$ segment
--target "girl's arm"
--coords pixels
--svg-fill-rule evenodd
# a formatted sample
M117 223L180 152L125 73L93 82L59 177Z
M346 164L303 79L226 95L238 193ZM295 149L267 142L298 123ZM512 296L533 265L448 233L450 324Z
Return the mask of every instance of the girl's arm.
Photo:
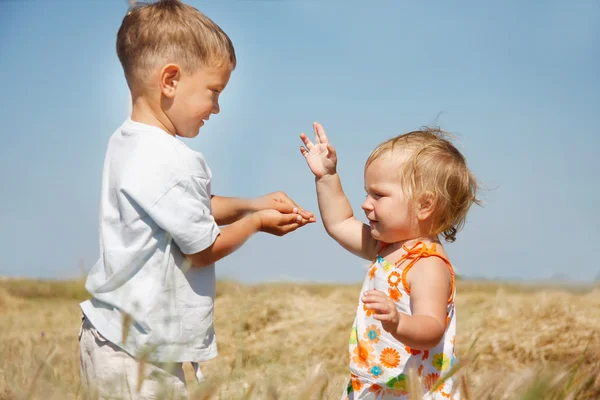
M365 259L372 260L376 252L377 241L370 235L370 227L355 218L350 204L343 190L339 176L336 171L337 163L337 156L335 150L329 141L322 126L314 122L315 143L311 142L305 134L300 135L305 147L301 147L301 151L316 179L316 186L320 213L327 233L343 247L354 254Z
M362 299L367 308L375 310L374 318L382 321L382 327L403 344L417 350L427 350L436 346L440 341L446 330L446 317L448 301L452 293L452 278L445 263L436 257L422 259L407 273L410 289L412 316L398 312L395 304L392 299L380 291L374 290L365 292Z

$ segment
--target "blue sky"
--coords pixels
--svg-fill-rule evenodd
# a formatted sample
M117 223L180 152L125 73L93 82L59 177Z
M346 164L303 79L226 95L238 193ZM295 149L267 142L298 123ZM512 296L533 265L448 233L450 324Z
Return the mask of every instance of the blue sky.
M600 131L597 120L600 111L600 5L596 0L566 1L443 2L274 0L270 1L188 1L217 22L233 39L239 63L221 100L221 114L211 119L198 138L185 143L206 155L214 174L213 191L220 195L253 196L282 189L308 209L318 211L313 178L299 152L299 132L310 132L312 121L321 121L338 151L343 185L356 212L362 219L363 164L371 149L387 138L434 122L457 135L472 170L486 187L484 208L474 207L456 243L446 246L459 274L495 278L545 279L559 273L576 280L590 280L600 273L596 253L600 239L599 184ZM98 217L101 170L108 137L130 113L128 91L115 50L115 35L128 6L125 0L84 1L0 0L0 67L4 80L0 106L1 134L0 171L3 187L0 199L1 247L0 275L54 278L80 277L80 265L89 268L98 256ZM217 264L220 277L252 282L280 280L339 282L358 282L365 275L364 262L343 251L317 223L283 238L256 235L238 252Z

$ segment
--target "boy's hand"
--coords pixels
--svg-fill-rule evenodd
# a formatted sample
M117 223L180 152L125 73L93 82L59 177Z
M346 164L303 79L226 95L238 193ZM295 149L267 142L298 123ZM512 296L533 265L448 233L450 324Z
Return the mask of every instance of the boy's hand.
M306 224L301 216L297 214L283 214L275 210L272 209L268 210L257 211L254 215L260 223L259 228L260 231L278 236L282 236L293 231Z
M309 223L317 221L314 214L300 207L283 192L279 191L279 192L270 193L262 196L255 199L251 200L251 207L253 211L269 210L270 209L278 211L285 214L299 214L302 218L304 223Z
M313 144L304 133L301 133L300 137L304 144L300 149L301 153L305 158L311 170L317 179L327 175L332 175L336 173L337 159L336 151L330 143L321 124L314 122L313 127L315 134L315 143Z
M396 306L393 300L381 291L377 290L367 290L363 295L362 300L368 310L369 309L374 310L375 314L372 317L382 322L382 327L388 332L392 334L396 334L400 318L400 313L397 311Z

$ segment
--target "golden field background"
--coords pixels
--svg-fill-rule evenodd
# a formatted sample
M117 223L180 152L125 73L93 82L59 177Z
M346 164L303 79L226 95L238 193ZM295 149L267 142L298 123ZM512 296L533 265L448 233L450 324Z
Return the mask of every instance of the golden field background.
M574 287L521 285L484 282L459 281L457 299L458 324L457 351L461 366L458 371L464 399L600 399L600 286ZM348 338L360 289L360 285L270 284L247 286L229 282L219 282L215 310L219 357L201 367L209 380L200 387L190 384L192 399L339 399L346 385ZM79 354L77 338L81 318L78 303L88 297L80 281L44 281L0 279L0 399L76 399L79 391Z

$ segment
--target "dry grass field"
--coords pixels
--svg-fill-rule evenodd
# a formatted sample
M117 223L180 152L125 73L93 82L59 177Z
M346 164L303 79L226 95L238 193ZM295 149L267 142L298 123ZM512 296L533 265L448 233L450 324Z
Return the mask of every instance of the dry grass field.
M457 301L459 331L457 340L459 363L458 374L464 399L600 399L600 287L572 288L459 281ZM216 304L216 324L220 357L202 366L208 381L200 387L192 385L190 397L196 399L339 399L347 377L347 343L359 289L359 285L349 286L295 284L272 284L244 286L229 282L219 282ZM78 303L88 297L81 282L57 282L5 279L0 281L0 399L76 399L79 391L79 355L77 337L80 321Z

